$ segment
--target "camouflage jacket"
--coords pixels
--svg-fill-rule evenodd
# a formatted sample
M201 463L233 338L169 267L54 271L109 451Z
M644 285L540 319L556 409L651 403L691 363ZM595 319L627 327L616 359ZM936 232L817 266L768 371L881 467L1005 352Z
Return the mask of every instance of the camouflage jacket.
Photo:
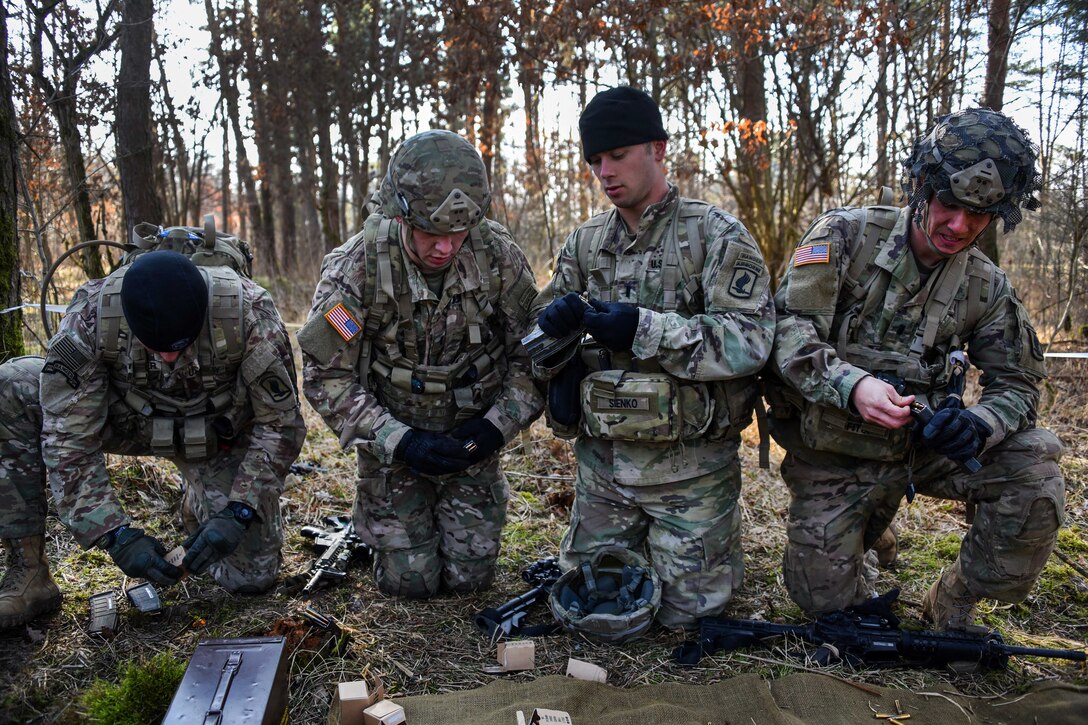
M663 312L664 293L662 275L664 251L662 242L679 207L702 203L680 198L676 187L670 184L666 199L645 209L634 241L628 241L623 222L615 209L607 212L602 246L618 260L609 299L639 305L639 320L631 352L640 360L656 360L662 370L684 380L703 381L727 380L755 375L762 367L770 353L774 324L769 277L758 247L740 220L714 207L708 208L705 257L701 270L702 310L681 299L677 311ZM593 299L604 296L599 282L590 269L583 269L580 259L588 259L591 268L599 250L579 254L579 245L590 242L581 227L568 237L558 257L551 282L537 297L533 312L536 317L550 302L572 291L585 293ZM747 271L755 271L751 282L740 288L733 282ZM551 377L546 371L539 370L540 377Z
M1024 308L1004 273L973 246L959 255L966 270L948 308L935 323L933 342L927 346L918 345L935 292L954 260L948 260L923 278L909 244L910 211L904 209L860 277L871 279L854 294L844 293L847 272L859 248L860 209L835 209L819 217L806 232L776 294L777 321L773 365L783 382L811 403L847 410L854 385L878 367L900 365L912 358L912 346L924 375L907 386L907 394L929 395L932 404L943 398L948 353L960 344L966 346L972 364L981 369L982 398L971 410L994 428L986 446L992 446L1011 433L1035 423L1039 381L1045 377L1042 351ZM973 305L979 309L972 320L968 308Z
M94 280L82 286L74 296L56 336L51 341L41 379L40 392L43 414L42 452L49 482L61 517L81 545L88 548L103 534L129 520L108 481L102 443L120 441L125 453L144 455L150 450L151 418L133 411L121 398L134 379L132 356L123 352L114 364L107 364L98 345L99 299L105 280ZM253 282L241 277L243 353L239 364L215 370L215 380L234 385L231 408L242 427L234 433L249 439L245 457L234 480L230 498L257 509L261 493L271 488L281 490L288 466L297 457L305 429L297 395L293 355L287 332L269 294ZM145 396L155 400L157 394L176 400L202 396L207 381L200 364L200 347L209 343L206 329L195 342L170 366L151 353L143 358L154 372L146 382Z
M584 292L590 297L638 305L639 317L631 352L639 367L654 366L682 381L714 382L753 377L764 365L772 348L774 316L768 273L758 246L740 220L717 208L698 201L681 198L672 183L664 200L645 209L634 241L629 240L623 222L615 208L602 214L573 232L560 250L551 282L539 294L534 305L534 320L552 301L570 292ZM696 299L678 294L673 311L666 311L663 267L670 227L693 210L705 218L705 250L701 268L696 271L700 293ZM668 456L659 444L651 446L615 441L614 453L636 461L630 468L633 482L648 483L669 478L659 479L653 470L673 469L673 462L658 466ZM604 290L594 262L603 250L616 260L611 288ZM549 380L559 369L535 367L534 375ZM693 458L700 458L701 440L685 443ZM587 233L587 228L603 220L603 234ZM707 459L699 471L716 470L714 461ZM584 249L595 239L601 239L601 249ZM681 477L697 475L698 471L684 471Z
M486 219L463 244L444 274L440 295L431 291L423 274L401 251L402 224L377 214L369 217L363 231L325 257L308 321L298 335L303 355L303 386L306 397L347 448L357 446L384 463L390 463L398 442L411 427L446 430L465 419L481 414L509 439L540 415L544 402L531 377L529 359L519 342L529 326L529 308L537 290L525 256L500 224ZM469 377L459 373L452 387L435 393L430 385L423 389L430 373L464 368L465 363L486 358L487 364L470 365ZM390 276L391 301L381 321L367 318L368 308L373 307L379 275ZM447 425L418 418L408 411L413 402L422 410L446 400ZM378 232L366 230L380 227L387 224L388 259L377 259ZM407 380L396 381L389 362L398 361ZM340 328L333 324L333 314L342 314Z

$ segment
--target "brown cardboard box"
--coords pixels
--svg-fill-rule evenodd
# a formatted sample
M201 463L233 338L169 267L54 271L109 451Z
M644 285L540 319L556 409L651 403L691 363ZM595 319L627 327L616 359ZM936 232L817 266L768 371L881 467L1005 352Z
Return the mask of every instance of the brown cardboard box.
M406 722L405 713L404 709L390 700L382 700L365 709L363 713L363 721L364 725L398 725Z
M384 699L384 686L381 679L373 674L369 679L339 683L336 697L331 705L328 721L329 725L362 725L364 717L363 713L367 708Z
M607 671L600 667L594 664L569 657L565 675L577 679L601 683L605 683L607 679Z
M184 568L182 564L187 552L185 548L179 545L165 555L163 558L170 564L181 569L183 573L182 578L186 577L188 573Z
M497 647L497 660L505 672L535 669L535 643L531 640L500 642Z

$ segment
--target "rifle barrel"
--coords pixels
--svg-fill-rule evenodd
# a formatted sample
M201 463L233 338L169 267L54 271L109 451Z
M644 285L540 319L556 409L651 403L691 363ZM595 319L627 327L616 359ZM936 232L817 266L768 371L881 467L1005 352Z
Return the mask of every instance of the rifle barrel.
M1072 649L1066 650L1061 649L1035 648L1023 647L1007 645L1003 645L1003 649L1009 655L1046 657L1064 659L1076 661L1086 661L1088 655L1085 651Z

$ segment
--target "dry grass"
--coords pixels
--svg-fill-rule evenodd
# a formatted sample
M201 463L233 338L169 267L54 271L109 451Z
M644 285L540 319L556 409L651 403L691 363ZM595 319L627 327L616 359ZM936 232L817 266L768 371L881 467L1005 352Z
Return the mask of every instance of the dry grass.
M493 647L471 624L474 612L525 591L518 573L526 564L556 549L567 517L573 461L568 444L554 440L540 421L503 454L513 492L497 584L491 592L473 596L442 596L427 602L400 602L379 594L366 570L358 567L345 585L317 594L309 603L356 630L345 654L334 654L329 643L297 620L306 603L280 586L267 596L235 599L202 576L163 592L167 608L160 616L142 617L123 604L121 631L110 641L86 635L87 596L104 589L124 590L123 576L101 552L80 552L55 518L49 520L49 550L66 599L61 612L25 631L5 632L0 639L0 722L84 722L78 697L97 678L116 679L120 664L166 652L185 662L201 639L265 634L274 628L292 633L291 711L294 722L322 722L335 682L359 678L368 670L379 673L392 695L438 693L482 686L497 677L481 671L493 658ZM1063 463L1068 489L1067 520L1056 555L1027 603L1015 606L983 605L982 617L1014 643L1036 646L1084 647L1088 624L1088 402L1083 363L1057 363L1046 391L1041 422L1056 431L1069 447ZM611 684L626 687L666 682L709 683L747 672L775 678L810 666L782 648L788 644L715 656L688 670L675 665L669 656L682 637L656 628L648 638L622 647L599 645L562 635L537 639L537 670L506 676L519 681L560 672L571 655L608 668ZM730 616L801 622L801 611L787 599L780 575L787 493L776 472L782 451L772 449L772 471L756 468L754 432L750 430L743 450L745 467L744 505L746 582L729 612ZM349 509L354 461L340 451L316 415L306 408L311 431L301 460L318 464L324 471L289 478L283 501L288 537L284 552L284 575L305 571L313 555L298 528ZM882 572L880 587L902 586L903 618L917 619L917 604L941 567L950 562L963 531L962 505L919 499L900 514L901 552L897 570ZM969 677L939 671L831 669L829 673L852 681L924 690L950 683L962 691L983 696L1015 691L1038 679L1055 678L1088 685L1084 668L1052 660L1017 660L1008 672ZM130 514L169 543L183 539L177 516L178 480L174 467L152 461L112 457L109 468ZM533 622L545 622L549 616L542 606L532 613Z

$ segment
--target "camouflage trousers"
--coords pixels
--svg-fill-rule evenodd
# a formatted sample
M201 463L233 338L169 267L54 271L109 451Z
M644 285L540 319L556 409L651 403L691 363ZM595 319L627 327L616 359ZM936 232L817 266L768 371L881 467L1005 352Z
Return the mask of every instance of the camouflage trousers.
M44 532L47 508L46 479L40 448L42 422L38 398L38 379L44 359L36 357L23 357L0 364L0 538L19 538ZM211 565L208 570L217 583L232 592L255 593L271 588L279 569L284 530L279 505L280 489L262 492L258 513L260 520L251 526L238 549L229 556ZM248 431L239 435L233 448L200 463L173 459L184 480L183 508L189 515L191 530L224 508L249 444ZM102 446L103 452L135 456L151 455L150 442L133 438L128 434L136 428L123 419L137 415L120 400L110 401Z
M1027 597L1055 544L1058 529L1064 518L1064 482L1057 464L1063 447L1055 435L1041 428L1016 432L980 456L981 471L969 475L947 458L925 451L916 451L911 474L918 494L976 503L975 520L961 543L957 564L972 595L1014 603ZM823 455L802 448L786 455L780 471L791 493L783 574L791 598L808 613L822 613L857 604L875 593L864 577L863 557L894 517L909 483L907 465Z
M509 489L496 456L461 473L435 477L418 474L402 464L384 465L367 452L359 450L353 520L355 532L375 551L374 576L379 589L389 595L423 599L438 593L440 586L451 592L468 592L487 588L493 583L502 527L505 522Z
M623 484L615 481L616 464L601 453L610 447L607 441L598 441L581 437L576 444L577 468L571 520L561 545L561 568L566 571L590 559L602 547L618 545L648 556L662 583L661 605L655 620L669 628L692 627L699 618L721 614L743 581L741 534L739 439L715 444L715 460L722 468L684 479L644 485Z
M42 426L42 414L38 400L39 374L44 361L39 357L19 357L0 364L0 539L17 539L44 533L47 508L46 485L40 445L40 433Z

